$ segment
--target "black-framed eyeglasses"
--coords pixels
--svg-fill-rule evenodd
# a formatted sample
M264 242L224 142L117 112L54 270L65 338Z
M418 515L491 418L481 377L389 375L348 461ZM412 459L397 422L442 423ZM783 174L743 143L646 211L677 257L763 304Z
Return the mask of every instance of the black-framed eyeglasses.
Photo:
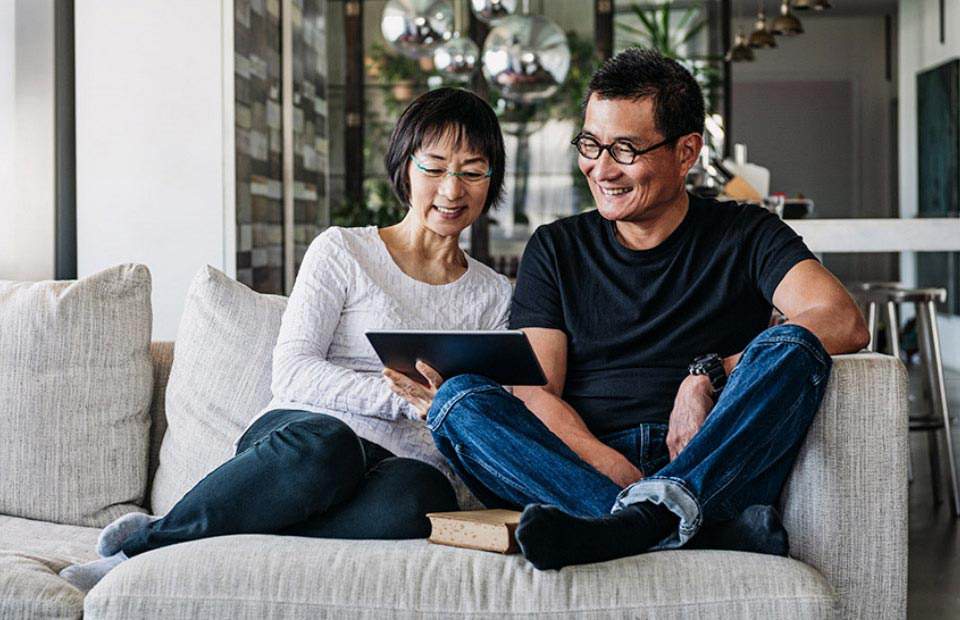
M603 144L594 138L580 133L571 142L583 157L593 160L599 159L603 151L607 150L613 159L620 164L627 165L633 164L637 158L677 140L680 136L669 138L643 149L638 149L626 140L618 140L608 144Z

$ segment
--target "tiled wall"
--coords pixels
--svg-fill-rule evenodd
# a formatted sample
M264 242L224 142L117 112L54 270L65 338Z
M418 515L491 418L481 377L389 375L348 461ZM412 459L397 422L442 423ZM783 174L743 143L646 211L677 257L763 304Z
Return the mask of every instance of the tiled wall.
M283 155L281 31L282 0L235 0L235 79L237 235L237 280L260 292L283 294L285 290L284 265ZM326 94L326 32L323 0L294 0L291 4L293 43L294 219L295 265L297 269L307 246L326 223L327 117Z

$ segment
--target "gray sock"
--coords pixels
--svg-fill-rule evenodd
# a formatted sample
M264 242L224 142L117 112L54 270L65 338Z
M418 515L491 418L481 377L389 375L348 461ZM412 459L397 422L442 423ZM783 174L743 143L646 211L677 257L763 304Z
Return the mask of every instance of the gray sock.
M103 529L100 534L97 546L97 554L102 558L108 558L120 552L122 544L130 535L162 517L133 512L120 517Z
M107 573L120 563L129 559L122 551L112 556L81 564L71 565L60 571L59 575L79 590L86 592L93 588Z

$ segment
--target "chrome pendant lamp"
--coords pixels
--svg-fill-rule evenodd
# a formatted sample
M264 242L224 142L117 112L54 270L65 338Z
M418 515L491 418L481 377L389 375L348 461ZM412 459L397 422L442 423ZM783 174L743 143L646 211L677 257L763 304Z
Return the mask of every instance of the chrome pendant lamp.
M754 30L751 34L748 42L750 47L755 49L772 48L776 48L777 44L774 35L767 27L762 0L758 4L758 12Z
M772 22L772 30L774 34L785 36L795 36L804 33L803 27L799 19L791 12L789 0L782 0L780 8L780 15Z

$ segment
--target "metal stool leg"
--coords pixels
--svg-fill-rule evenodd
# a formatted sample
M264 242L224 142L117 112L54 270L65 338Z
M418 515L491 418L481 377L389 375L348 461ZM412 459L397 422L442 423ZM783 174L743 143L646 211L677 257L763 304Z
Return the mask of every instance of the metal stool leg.
M867 319L868 325L868 329L870 336L870 340L867 346L867 351L875 352L877 347L878 316L877 318L878 311L877 304L871 300L868 305Z
M950 496L952 508L955 517L960 517L960 493L957 480L956 463L951 426L947 404L935 303L934 300L916 304L918 319L921 315L924 319L924 330L927 337L926 368L929 380L934 408L934 415L938 414L942 417L944 437L946 444L948 460L948 473Z

